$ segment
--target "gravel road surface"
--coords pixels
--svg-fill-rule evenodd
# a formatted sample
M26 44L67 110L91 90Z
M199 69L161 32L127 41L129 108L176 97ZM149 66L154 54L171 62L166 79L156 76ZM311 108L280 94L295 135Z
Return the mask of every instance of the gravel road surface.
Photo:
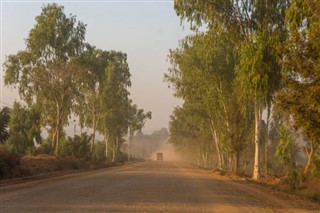
M310 202L281 196L254 185L239 183L201 169L186 164L171 162L149 161L145 162L130 164L123 166L76 174L67 175L5 186L1 187L0 208L0 213L15 212L100 212L221 212L260 212L320 212L314 205L310 206Z

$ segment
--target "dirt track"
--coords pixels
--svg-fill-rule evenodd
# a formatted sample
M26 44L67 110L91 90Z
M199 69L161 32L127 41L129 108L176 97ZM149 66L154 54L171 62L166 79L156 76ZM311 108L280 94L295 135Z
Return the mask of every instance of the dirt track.
M169 162L153 162L152 161L95 171L89 173L75 174L7 186L1 188L0 213L15 212L240 212L320 212L320 210L315 210L318 206L306 201L282 198L277 195L267 193L254 186L234 182L206 171L184 164Z

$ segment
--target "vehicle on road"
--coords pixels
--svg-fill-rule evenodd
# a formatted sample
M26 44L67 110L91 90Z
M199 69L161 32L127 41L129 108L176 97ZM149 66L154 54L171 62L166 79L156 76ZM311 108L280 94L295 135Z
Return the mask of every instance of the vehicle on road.
M162 161L163 159L163 154L164 153L160 152L158 153L157 154L157 161Z

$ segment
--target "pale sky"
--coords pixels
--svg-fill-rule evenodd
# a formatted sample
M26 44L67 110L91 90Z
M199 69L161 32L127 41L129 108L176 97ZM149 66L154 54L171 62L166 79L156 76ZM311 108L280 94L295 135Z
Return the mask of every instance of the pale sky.
M143 131L148 133L163 127L168 127L169 117L172 112L173 108L182 102L172 96L173 92L163 80L163 75L168 69L170 65L167 61L167 57L170 48L177 48L179 40L191 33L188 24L180 25L180 19L175 13L172 1L120 1L102 1L54 1L65 8L65 13L76 15L77 19L87 24L86 33L86 41L100 49L107 50L115 50L127 53L131 76L132 86L130 90L133 102L146 111L152 111L152 120L148 120ZM35 24L35 17L40 14L42 5L52 1L11 1L1 0L1 64L5 61L5 55L16 54L18 50L24 50L25 46L24 39L27 38L29 31ZM13 88L4 88L2 76L4 75L1 65L1 100L0 106L9 105L10 107L15 99L19 100L19 97Z

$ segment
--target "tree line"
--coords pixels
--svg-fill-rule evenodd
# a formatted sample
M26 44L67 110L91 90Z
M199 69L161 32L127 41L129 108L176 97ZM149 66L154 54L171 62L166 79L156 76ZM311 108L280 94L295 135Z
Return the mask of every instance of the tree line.
M304 150L308 158L303 172L304 176L319 175L320 163L320 72L319 67L320 39L320 3L312 0L279 0L275 1L231 0L222 1L192 0L175 0L174 8L181 21L187 21L195 33L181 40L178 48L170 50L169 57L171 66L164 79L174 90L174 95L184 100L183 106L175 108L170 120L170 142L174 144L184 153L188 153L191 160L201 162L204 167L210 162L214 162L214 167L223 170L229 170L237 173L251 171L253 179L259 179L261 174L269 174L271 168L276 168L278 163L283 163L288 175L295 176L297 164L297 146L295 142L299 134L305 142Z
M5 73L4 78L5 84L17 87L19 94L25 105L14 103L12 109L3 108L1 112L1 143L6 143L14 152L25 153L29 147L34 148L35 143L41 144L45 142L41 135L42 130L47 129L49 136L47 140L51 145L52 154L61 155L66 142L73 143L90 143L90 153L94 153L97 133L103 134L104 138L105 157L115 162L120 154L121 146L124 142L124 138L128 133L131 140L134 133L142 129L147 119L151 119L151 113L138 108L129 97L129 89L131 85L129 68L126 54L118 51L106 51L89 44L85 40L86 25L80 21L72 14L68 16L64 13L64 7L56 4L48 4L43 6L41 14L35 18L36 22L26 39L26 48L12 55L7 56L3 65ZM72 115L78 117L81 129L85 127L92 129L92 134L83 133L79 136L67 140L64 129L69 123Z

